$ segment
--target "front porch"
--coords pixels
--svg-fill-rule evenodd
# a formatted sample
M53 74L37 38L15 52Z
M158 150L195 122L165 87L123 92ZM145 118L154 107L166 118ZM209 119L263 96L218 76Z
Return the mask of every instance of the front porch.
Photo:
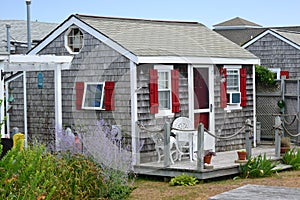
M197 161L192 162L187 158L180 161L175 161L174 164L164 168L164 162L159 162L143 163L135 166L134 170L137 174L146 175L157 176L170 177L174 177L182 174L183 173L191 175L198 178L202 180L221 177L226 176L233 176L239 174L239 167L240 163L236 163L235 160L237 160L237 152L235 149L234 151L218 152L216 156L213 157L211 165L213 165L213 169L207 169L197 170ZM252 149L252 158L260 154L266 154L268 159L269 158L273 160L278 160L281 158L275 156L275 145L262 145Z

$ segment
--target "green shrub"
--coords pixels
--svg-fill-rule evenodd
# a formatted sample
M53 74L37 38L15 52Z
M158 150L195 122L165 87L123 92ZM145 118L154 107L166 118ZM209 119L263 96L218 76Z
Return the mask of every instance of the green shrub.
M282 156L282 160L283 164L291 165L293 169L300 169L300 149L296 149L294 148L288 151Z
M276 167L277 163L275 163L266 158L266 154L263 155L265 156L259 155L258 156L248 160L244 165L242 163L240 166L240 177L243 178L255 178L264 177L272 175L275 171L274 172L273 168Z
M171 179L172 180L168 183L172 186L192 186L198 183L198 180L194 177L186 174L182 174L182 175L177 176Z
M103 169L100 167L92 160L80 155L61 154L53 155L46 151L45 147L41 145L42 146L30 146L22 151L16 150L19 148L15 148L9 151L0 161L0 199L102 199L106 198L113 199L124 199L129 195L132 190L128 185L118 182L112 182L116 179L105 179L104 176Z
M264 66L256 65L255 68L255 78L257 85L259 85L267 87L276 87L275 74L269 70L265 67Z

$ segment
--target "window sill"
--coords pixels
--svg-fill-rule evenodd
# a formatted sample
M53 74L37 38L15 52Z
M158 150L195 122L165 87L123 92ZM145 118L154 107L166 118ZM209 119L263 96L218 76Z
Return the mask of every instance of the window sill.
M106 109L100 108L90 108L92 107L87 108L83 107L82 110L102 110L102 111Z
M224 110L228 112L231 112L233 110L242 110L242 107L238 104L239 105L235 104L230 104L232 105L228 104L226 108Z
M167 117L171 118L174 117L174 112L173 114L171 110L159 110L159 111L156 115L155 113L155 118L160 118Z

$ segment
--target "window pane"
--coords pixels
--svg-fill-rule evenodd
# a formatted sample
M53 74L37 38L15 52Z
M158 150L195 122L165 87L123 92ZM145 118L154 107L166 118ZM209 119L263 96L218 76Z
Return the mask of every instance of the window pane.
M170 91L159 91L158 93L159 105L159 109L163 109L162 110L166 109L170 109Z
M102 98L103 84L88 84L86 87L84 103L84 107L101 107L102 103Z
M158 72L158 89L168 89L169 87L169 73L167 72Z
M227 90L231 92L234 91L239 92L239 74L238 70L227 70Z
M68 39L68 45L70 49L74 52L79 52L83 45L83 35L79 28L73 28L69 33L67 37Z

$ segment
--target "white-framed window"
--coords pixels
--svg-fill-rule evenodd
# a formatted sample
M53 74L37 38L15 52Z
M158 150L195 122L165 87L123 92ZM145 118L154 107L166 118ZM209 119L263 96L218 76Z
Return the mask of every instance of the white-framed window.
M103 104L104 98L104 92L105 82L85 82L84 84L84 88L83 101L82 108L85 109L101 110L104 109L104 102Z
M69 53L74 54L78 54L82 48L83 46L83 34L81 30L78 27L72 26L67 31L65 35L65 46L69 52Z
M226 87L227 95L227 109L240 109L241 98L240 83L240 72L241 66L224 66L224 67L226 70L227 76L226 80L227 88Z
M280 73L281 69L279 68L268 68L269 71L273 72L276 80L280 80L281 78L280 77Z
M157 69L158 75L158 98L159 110L157 115L156 113L156 116L160 116L173 115L172 110L172 100L171 81L171 70L173 70L173 66L171 65L156 65L155 64L154 69Z

